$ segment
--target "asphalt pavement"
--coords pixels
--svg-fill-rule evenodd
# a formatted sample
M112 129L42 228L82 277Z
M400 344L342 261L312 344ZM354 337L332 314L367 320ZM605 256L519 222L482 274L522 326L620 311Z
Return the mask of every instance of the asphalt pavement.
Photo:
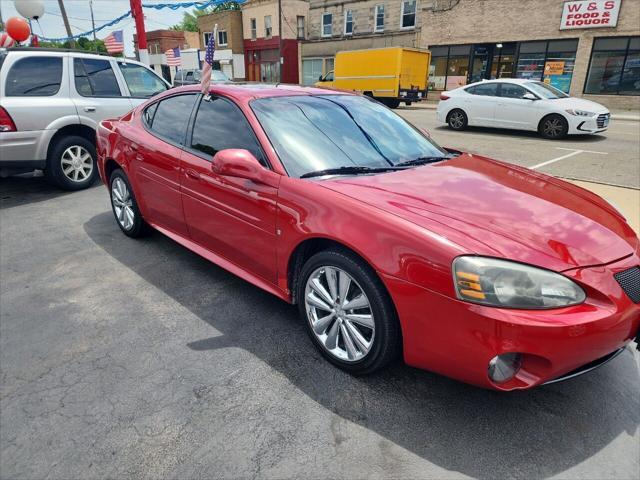
M0 477L5 479L64 478L421 478L533 478L636 479L640 477L640 355L630 348L604 367L571 381L509 394L486 391L397 363L384 372L357 379L329 365L315 350L298 319L296 309L219 268L157 233L138 241L123 236L114 221L104 186L68 194L49 187L41 177L0 179ZM399 111L420 126L428 126L437 142L531 166L562 156L561 148L601 151L608 155L580 153L541 167L541 171L583 180L638 188L638 122L614 123L607 136L556 142L543 141L531 135L482 130L454 133L434 125L434 112L413 108Z

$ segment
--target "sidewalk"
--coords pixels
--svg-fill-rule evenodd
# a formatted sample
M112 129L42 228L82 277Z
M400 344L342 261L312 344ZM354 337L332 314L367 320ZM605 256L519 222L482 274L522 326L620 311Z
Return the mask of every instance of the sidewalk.
M611 110L611 118L615 120L633 121L640 122L640 111L628 110ZM415 107L433 110L437 110L438 101L427 100L422 102L412 104L411 107Z

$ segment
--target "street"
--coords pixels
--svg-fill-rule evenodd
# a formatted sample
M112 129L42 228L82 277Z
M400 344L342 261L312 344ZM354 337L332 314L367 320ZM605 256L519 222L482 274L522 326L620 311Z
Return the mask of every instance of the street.
M524 392L502 393L486 391L397 363L381 373L355 378L329 365L314 348L297 316L297 309L230 274L156 232L141 241L125 237L115 224L106 189L101 185L75 193L62 192L46 184L41 176L0 179L0 286L1 302L0 345L0 477L23 478L319 478L638 478L640 474L640 357L633 344L616 360L582 377ZM415 105L397 111L417 126L427 128L439 144L489 156L583 183L586 188L602 188L624 199L620 206L637 230L640 201L640 122L614 121L606 134L551 142L528 133L478 129L455 133L436 123L434 110Z

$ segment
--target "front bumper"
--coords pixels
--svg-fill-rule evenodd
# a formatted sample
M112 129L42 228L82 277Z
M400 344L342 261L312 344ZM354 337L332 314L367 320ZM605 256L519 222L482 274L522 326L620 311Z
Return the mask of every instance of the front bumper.
M602 132L608 130L610 119L610 113L602 113L595 117L586 117L572 116L569 122L569 134L593 134Z
M623 348L638 335L640 327L640 304L633 303L613 277L614 274L640 264L638 253L619 261L603 266L576 269L564 273L585 288L587 299L583 304L557 309L536 311L495 308L463 302L431 291L396 278L383 275L384 280L394 300L402 326L405 362L410 365L439 373L481 387L505 391L531 388L566 376L606 357ZM513 379L501 384L492 383L488 375L488 364L495 355L517 351L522 354L522 367Z

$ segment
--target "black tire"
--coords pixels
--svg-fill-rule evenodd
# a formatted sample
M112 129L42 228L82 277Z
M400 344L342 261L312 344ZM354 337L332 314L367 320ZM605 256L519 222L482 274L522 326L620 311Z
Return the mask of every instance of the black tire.
M562 139L567 136L569 126L567 121L561 114L552 114L543 118L540 122L538 130L541 136L544 138L552 140Z
M405 101L405 106L411 106L412 104L412 102L410 101Z
M401 348L401 331L396 312L388 292L375 272L366 262L350 252L342 249L332 249L317 253L307 260L302 268L299 279L297 296L300 315L306 325L308 333L314 344L326 359L343 370L355 375L362 375L372 373L386 366L399 355ZM309 277L321 267L337 267L350 275L369 300L375 331L370 349L363 358L357 361L345 361L341 360L329 352L315 334L311 325L305 299L306 288Z
M144 236L149 233L150 229L149 225L145 222L139 208L133 191L126 175L122 169L115 169L112 173L109 179L109 190L112 209L117 224L124 234L132 238L138 238ZM130 201L128 206L133 211L133 220L130 226L126 227L120 219L117 210L117 199L114 195L114 184L118 181L122 181L128 190Z
M456 131L461 131L466 129L468 125L468 118L466 114L463 110L459 109L453 109L447 116L447 123L450 128Z
M391 98L385 98L381 100L383 104L392 109L397 109L400 105L400 100Z
M45 171L45 175L50 182L64 190L74 191L88 188L93 185L98 177L98 173L97 158L95 146L92 142L83 137L74 135L59 138L51 149L48 157ZM91 167L90 171L86 166L86 162L82 165L69 163L74 158L84 157L85 153L89 155ZM84 177L85 171L88 176ZM77 180L72 179L75 175ZM69 174L64 174L66 170Z

